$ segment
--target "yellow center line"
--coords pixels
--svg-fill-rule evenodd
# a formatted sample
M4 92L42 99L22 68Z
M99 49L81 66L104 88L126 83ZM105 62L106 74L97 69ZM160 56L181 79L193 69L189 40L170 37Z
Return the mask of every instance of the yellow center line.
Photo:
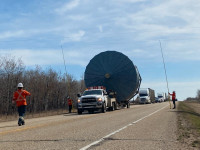
M68 122L72 122L78 120L80 120L90 118L96 116L97 114L95 115L81 116L81 118L72 118L68 120L64 120L53 122L43 124L34 126L24 127L23 125L23 128L21 128L10 130L5 131L1 132L0 131L0 135L4 135L12 133L14 133L22 131L26 131L26 130L38 128L45 127L53 125L57 125Z

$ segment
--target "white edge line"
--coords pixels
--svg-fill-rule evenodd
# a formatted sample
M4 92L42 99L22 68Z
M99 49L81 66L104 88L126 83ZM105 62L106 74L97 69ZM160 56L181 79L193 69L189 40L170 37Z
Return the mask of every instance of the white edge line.
M92 146L97 144L103 141L107 138L119 132L132 125L135 124L144 119L160 111L166 107L169 105L167 105L158 110L152 113L137 120L119 129L111 133L96 141L80 149L81 150L86 150Z

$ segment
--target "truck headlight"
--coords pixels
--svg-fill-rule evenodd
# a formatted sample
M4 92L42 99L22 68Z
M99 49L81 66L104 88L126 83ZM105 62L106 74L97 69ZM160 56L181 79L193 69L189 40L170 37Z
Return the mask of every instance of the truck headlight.
M79 98L77 102L80 103L81 103L81 100Z
M97 102L98 100L98 102L102 102L102 98L98 98Z

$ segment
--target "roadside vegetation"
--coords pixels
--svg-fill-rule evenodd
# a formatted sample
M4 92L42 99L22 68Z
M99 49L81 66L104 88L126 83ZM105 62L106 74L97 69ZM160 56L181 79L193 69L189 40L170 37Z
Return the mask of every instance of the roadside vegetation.
M39 66L37 66L33 69L27 69L21 60L22 59L14 59L16 58L11 56L1 57L0 55L0 115L0 121L9 119L13 116L17 114L17 110L16 106L12 104L13 92L17 90L17 83L22 82L25 87L23 88L31 93L31 97L27 97L27 115L33 116L37 116L41 114L49 114L46 112L60 112L60 110L67 110L68 106L67 105L67 101L66 97L69 96L74 100L74 109L76 105L77 93L82 92L85 88L83 80L78 81L74 79L73 75L67 74L63 74L56 72L50 68L44 70Z
M178 110L178 130L179 128L178 135L178 140L188 145L192 148L196 149L200 149L200 90L198 90L197 93L197 97L195 98L188 98L187 100L180 102L179 101Z

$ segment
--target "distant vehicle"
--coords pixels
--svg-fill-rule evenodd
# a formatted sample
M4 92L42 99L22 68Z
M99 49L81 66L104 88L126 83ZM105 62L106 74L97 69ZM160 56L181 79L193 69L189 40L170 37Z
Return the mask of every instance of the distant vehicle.
M168 94L164 93L164 101L167 101L168 100L167 95Z
M159 101L158 97L155 97L155 102L158 103Z
M159 103L160 102L164 102L165 101L164 94L165 93L158 93L157 95Z
M150 104L155 102L155 93L153 89L147 88L141 88L139 91L139 103L142 104Z

